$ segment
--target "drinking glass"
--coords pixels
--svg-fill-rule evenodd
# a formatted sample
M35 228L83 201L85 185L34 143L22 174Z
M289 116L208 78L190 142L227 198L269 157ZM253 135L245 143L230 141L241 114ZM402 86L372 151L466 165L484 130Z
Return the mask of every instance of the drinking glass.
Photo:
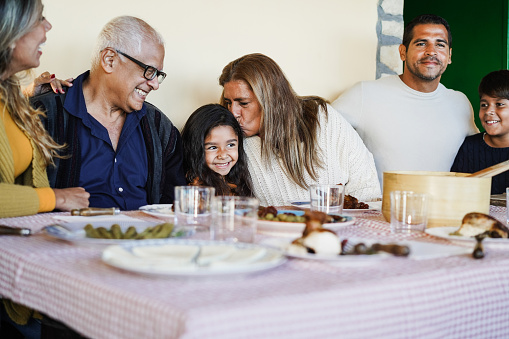
M409 191L393 191L390 193L391 201L391 220L390 218L391 230L394 233L401 233L424 232L427 224L427 206L428 202L427 195L422 193L417 193Z
M313 185L309 187L310 199L310 204L311 210L323 212L329 214L340 214L343 212L344 190L344 185Z
M175 189L175 199L174 203L175 219L176 226L192 227L196 231L210 231L212 220L211 201L215 194L215 190L213 187L199 186L177 186Z
M227 196L217 196L212 199L213 223L211 231L213 234L211 239L236 242L245 242L250 243L254 242L256 231L256 225L258 218L258 211L259 201L255 198L249 197Z

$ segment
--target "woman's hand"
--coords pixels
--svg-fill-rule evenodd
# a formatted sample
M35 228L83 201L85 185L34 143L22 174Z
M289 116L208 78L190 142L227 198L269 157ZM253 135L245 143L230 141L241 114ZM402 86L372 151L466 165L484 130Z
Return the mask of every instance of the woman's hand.
M51 91L55 93L64 93L63 86L72 87L72 81L75 79L71 78L66 80L56 79L55 74L51 74L48 72L43 72L39 77L35 78L33 82L23 90L25 96L30 97Z
M89 201L90 193L86 192L84 188L80 187L71 187L73 188L57 189L53 189L56 199L56 203L55 208L62 211L69 211L75 209L85 208L89 206Z

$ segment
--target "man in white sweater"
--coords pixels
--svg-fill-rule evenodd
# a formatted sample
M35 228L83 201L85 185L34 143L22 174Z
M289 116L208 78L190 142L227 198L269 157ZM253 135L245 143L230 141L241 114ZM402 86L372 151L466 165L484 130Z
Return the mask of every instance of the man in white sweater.
M451 62L451 32L448 24L443 18L433 15L421 15L410 22L405 28L402 43L399 48L400 56L404 64L403 74L385 77L374 81L359 82L333 102L332 106L341 113L356 130L374 157L380 182L383 185L383 171L399 170L449 171L459 148L465 137L478 131L474 123L472 106L463 93L448 89L439 83L441 76Z

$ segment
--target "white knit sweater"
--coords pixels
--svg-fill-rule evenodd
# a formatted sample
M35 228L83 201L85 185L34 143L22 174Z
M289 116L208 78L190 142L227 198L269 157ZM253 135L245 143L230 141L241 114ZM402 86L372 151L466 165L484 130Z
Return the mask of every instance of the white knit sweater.
M466 136L477 133L471 104L463 93L445 88L441 83L435 91L427 93L417 91L407 86L397 74L376 80L360 82L341 95L332 105L355 129L373 155L381 184L383 184L383 171L449 171L457 153Z
M319 113L318 143L320 147L319 151L324 164L322 168L317 169L318 181L313 181L306 172L305 181L307 187L313 184L346 184L345 194L349 194L357 198L361 201L371 201L381 197L380 188L372 155L367 149L358 135L348 122L333 108L328 105L328 120L323 111ZM261 139L257 136L246 138L244 145L248 160L249 169L253 182L254 194L260 201L260 206L288 206L293 200L309 201L310 197L307 189L302 188L288 178L276 158L272 156L268 162L262 162L261 153Z

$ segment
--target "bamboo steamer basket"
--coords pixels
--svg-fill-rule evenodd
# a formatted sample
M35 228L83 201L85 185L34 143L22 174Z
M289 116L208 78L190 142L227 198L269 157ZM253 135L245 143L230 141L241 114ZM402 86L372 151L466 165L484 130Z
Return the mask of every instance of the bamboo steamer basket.
M474 212L489 214L489 210L491 189L491 177L472 177L465 173L447 172L403 171L392 171L383 173L383 189L382 212L386 220L390 222L390 191L412 191L418 193L428 193L428 228L435 227L460 226L463 218L467 213Z

